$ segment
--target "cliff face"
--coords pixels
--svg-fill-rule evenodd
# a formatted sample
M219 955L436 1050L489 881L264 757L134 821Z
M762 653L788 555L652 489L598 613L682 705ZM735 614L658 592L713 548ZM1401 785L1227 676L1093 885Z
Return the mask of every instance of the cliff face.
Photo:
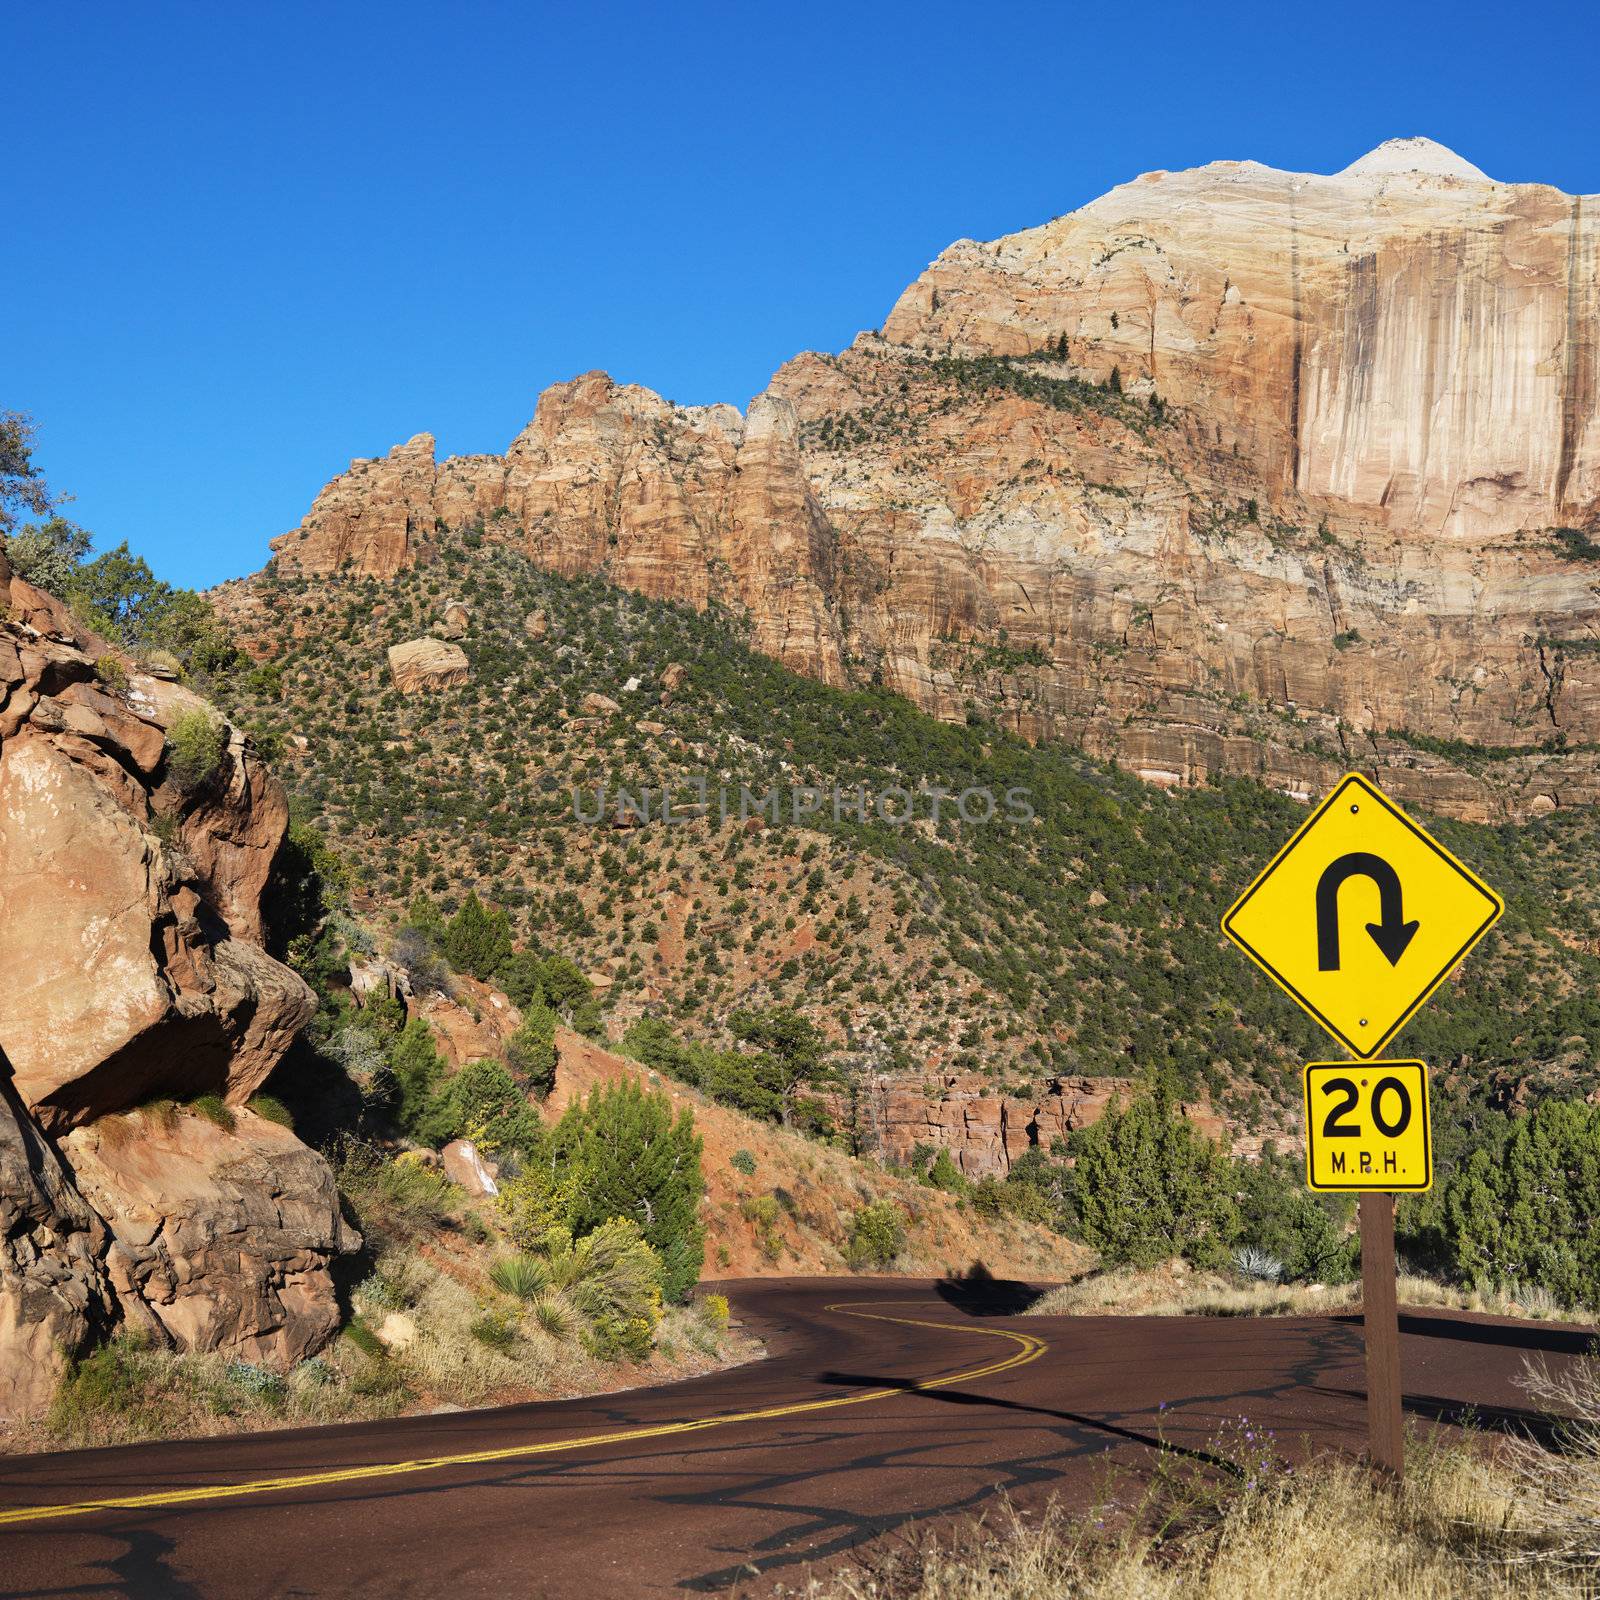
M95 1335L123 1321L179 1348L229 1349L250 1360L294 1361L322 1344L338 1325L330 1262L357 1242L341 1219L331 1171L320 1157L246 1105L313 1011L310 989L261 947L261 895L288 818L284 795L237 732L220 723L215 771L185 786L171 774L167 733L205 705L180 687L132 671L49 597L12 575L0 544L0 1328L0 1419L46 1404L63 1362ZM227 1102L208 1119L183 1108L202 1095Z
M333 480L299 528L274 543L282 572L353 569L381 578L428 557L434 524L476 522L567 574L594 571L653 595L743 608L758 647L827 682L876 677L942 717L982 713L1032 738L1065 738L1169 785L1236 771L1310 794L1352 763L1375 771L1406 800L1468 818L1520 817L1600 796L1600 572L1582 535L1559 544L1551 528L1594 529L1600 518L1600 202L1538 186L1497 185L1428 141L1396 141L1333 177L1281 173L1247 162L1148 175L1055 222L993 242L954 244L901 297L884 327L837 356L798 356L742 417L730 407L680 408L594 373L550 390L506 455L436 460L426 434Z

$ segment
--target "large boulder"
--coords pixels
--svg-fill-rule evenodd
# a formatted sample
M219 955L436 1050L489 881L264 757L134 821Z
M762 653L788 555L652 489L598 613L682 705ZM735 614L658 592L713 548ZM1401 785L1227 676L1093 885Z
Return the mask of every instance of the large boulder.
M404 695L458 686L466 683L471 675L467 656L458 645L430 637L425 637L392 646L388 649L388 662L394 684Z
M68 747L31 732L0 744L0 1043L13 1063L18 1093L48 1127L64 1126L162 1094L221 1092L241 1101L258 1088L315 1008L305 982L254 944L230 938L196 883L184 881L190 864L163 843L103 772L74 758Z
M142 1325L154 1323L175 1348L222 1351L252 1362L285 1367L320 1349L338 1328L339 1314L331 1274L334 1257L359 1247L360 1239L344 1222L329 1165L287 1129L245 1110L222 1122L179 1109L162 1116L147 1110L73 1129L61 1142L84 1196L106 1219L112 1239L107 1264L123 1317Z
M287 1130L241 1109L209 1121L190 1112L123 1114L156 1098L182 1103L218 1093L241 1108L274 1069L315 1007L310 988L262 947L262 897L288 822L284 794L240 733L185 687L134 670L52 598L13 576L0 541L0 1418L29 1414L47 1402L64 1363L104 1330L124 1320L181 1349L223 1349L282 1365L315 1351L338 1327L331 1261L359 1242L342 1221L329 1166ZM215 769L182 778L170 768L168 734L196 713L215 721L218 738Z
M12 1087L9 1064L0 1053L0 1418L31 1416L47 1407L66 1362L112 1319L112 1298L101 1259L106 1239L104 1225L77 1192L55 1151L28 1117Z

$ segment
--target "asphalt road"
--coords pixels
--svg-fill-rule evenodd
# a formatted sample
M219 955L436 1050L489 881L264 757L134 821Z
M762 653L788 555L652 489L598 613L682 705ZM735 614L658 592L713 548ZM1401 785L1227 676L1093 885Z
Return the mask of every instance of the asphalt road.
M812 1279L728 1284L737 1312L768 1340L770 1359L686 1383L587 1399L289 1432L0 1460L0 1595L61 1599L244 1600L248 1597L445 1596L529 1600L716 1592L754 1574L753 1593L917 1519L975 1511L1001 1492L1023 1506L1055 1496L1087 1508L1106 1481L1105 1464L1147 1465L1161 1449L1201 1452L1238 1417L1274 1431L1291 1451L1312 1443L1359 1451L1364 1427L1360 1323L1342 1319L1250 1320L1017 1317L1020 1285L974 1293L908 1280ZM1569 1330L1430 1312L1403 1315L1402 1356L1407 1409L1420 1418L1516 1419L1524 1398L1514 1381L1528 1355L1579 1353L1588 1339Z

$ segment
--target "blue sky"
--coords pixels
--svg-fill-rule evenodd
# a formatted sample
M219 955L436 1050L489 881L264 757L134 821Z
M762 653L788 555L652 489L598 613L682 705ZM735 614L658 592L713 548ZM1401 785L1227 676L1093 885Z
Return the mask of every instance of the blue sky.
M1472 5L974 5L416 4L88 4L7 7L4 85L10 227L0 266L7 325L0 366L0 404L36 414L43 467L103 545L126 537L168 579L202 585L261 566L268 538L296 523L322 484L349 461L428 429L446 452L501 450L531 415L540 388L595 366L684 402L745 401L798 349L835 349L882 320L900 290L947 242L1033 226L1144 170L1248 157L1295 170L1334 171L1388 136L1426 133L1498 177L1600 191L1600 127L1581 85L1600 49L1592 4L1548 4L1529 14Z

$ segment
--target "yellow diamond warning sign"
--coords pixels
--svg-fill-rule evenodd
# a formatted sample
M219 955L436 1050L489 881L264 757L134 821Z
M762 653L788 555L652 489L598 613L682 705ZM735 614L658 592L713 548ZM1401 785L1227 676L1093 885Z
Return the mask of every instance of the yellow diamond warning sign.
M1342 780L1222 919L1223 932L1357 1058L1374 1058L1504 911L1502 900L1386 795L1357 773Z
M1427 1068L1417 1061L1311 1063L1304 1068L1307 1182L1314 1190L1421 1191L1431 1187L1432 1173Z

